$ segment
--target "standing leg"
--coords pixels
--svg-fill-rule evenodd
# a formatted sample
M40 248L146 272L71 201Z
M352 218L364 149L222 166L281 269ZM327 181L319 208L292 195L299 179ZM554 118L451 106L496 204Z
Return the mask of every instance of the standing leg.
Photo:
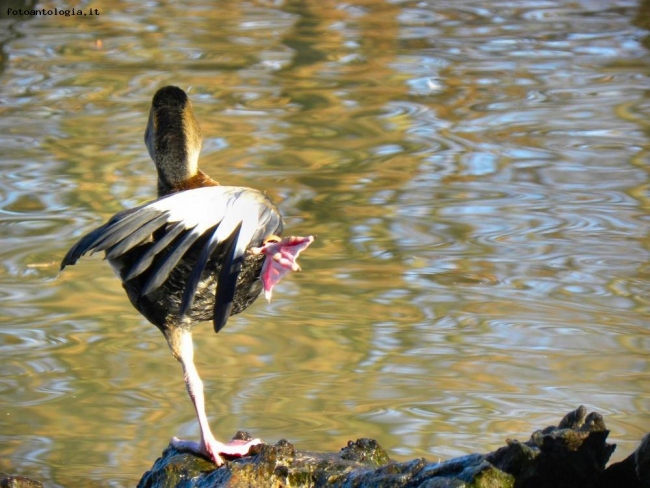
M247 455L251 446L263 443L259 438L251 441L240 441L234 440L227 443L221 443L215 439L210 429L205 411L203 388L203 384L193 361L193 346L191 332L179 328L168 331L166 335L173 354L182 364L186 386L195 409L201 433L201 439L199 443L180 440L174 437L171 444L178 449L189 450L205 456L212 460L218 467L224 463L220 454L239 457Z

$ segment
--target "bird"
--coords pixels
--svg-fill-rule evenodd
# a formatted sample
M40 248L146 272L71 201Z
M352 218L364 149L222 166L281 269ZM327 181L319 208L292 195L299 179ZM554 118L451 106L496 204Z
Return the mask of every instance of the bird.
M279 210L264 193L252 188L221 185L198 168L202 134L187 93L177 86L165 86L154 93L145 132L145 145L157 171L157 199L117 213L104 224L88 233L72 246L61 262L61 269L74 264L87 253L104 252L105 258L118 276L132 305L163 334L174 358L181 364L188 393L195 409L201 436L199 442L181 440L173 436L171 444L178 449L192 451L210 459L218 466L224 464L223 456L241 457L248 454L252 446L262 443L260 439L218 442L210 430L205 407L203 384L193 360L194 352L192 333L198 323L212 320L215 333L222 329L230 316L241 312L251 305L261 293L270 301L273 288L288 272L301 270L296 259L314 240L314 236L292 236L282 238L283 222Z

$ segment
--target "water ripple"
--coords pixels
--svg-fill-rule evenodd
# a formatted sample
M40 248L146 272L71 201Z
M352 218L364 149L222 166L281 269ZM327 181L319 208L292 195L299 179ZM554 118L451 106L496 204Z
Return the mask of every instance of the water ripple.
M627 0L607 4L446 2L426 1L355 5L221 4L108 5L96 21L38 17L10 21L0 84L0 230L3 244L0 259L0 390L7 399L0 428L6 470L39 478L51 486L132 486L172 435L198 438L198 427L178 367L159 332L132 309L118 281L98 256L58 273L59 260L75 239L116 212L150 198L155 192L154 171L141 139L151 97L158 87L172 83L188 89L205 137L201 166L226 184L258 186L279 203L291 232L319 235L302 262L304 272L282 282L271 306L260 300L216 336L208 323L195 329L196 362L204 380L210 421L220 439L242 428L271 441L284 437L306 449L336 450L358 436L376 438L393 456L438 458L474 452L478 437L488 450L508 437L522 439L582 403L605 414L624 458L647 430L649 280L647 162L647 50L633 20L640 6Z

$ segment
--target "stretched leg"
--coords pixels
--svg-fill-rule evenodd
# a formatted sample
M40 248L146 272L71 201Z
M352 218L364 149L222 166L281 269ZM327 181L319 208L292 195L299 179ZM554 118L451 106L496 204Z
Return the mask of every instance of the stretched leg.
M201 433L201 439L199 443L180 440L174 437L171 444L178 449L189 450L205 456L212 460L218 466L224 464L220 454L231 456L245 456L249 451L250 447L261 443L261 439L255 439L251 441L240 441L234 440L227 443L221 443L215 439L210 429L205 411L203 388L203 384L193 361L193 346L191 332L177 329L166 335L173 354L181 363L184 371L184 378L189 395L196 411Z

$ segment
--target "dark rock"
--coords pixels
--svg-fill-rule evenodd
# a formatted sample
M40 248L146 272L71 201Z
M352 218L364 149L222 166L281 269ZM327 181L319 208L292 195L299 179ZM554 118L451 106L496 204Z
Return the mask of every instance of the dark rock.
M635 471L639 480L644 487L650 487L650 434L646 434L642 440L640 445L633 454L635 462Z
M219 468L201 457L169 447L144 476L138 486L142 488L173 487L193 488L206 487L242 487L257 486L282 487L286 486L359 488L364 487L397 488L523 487L546 488L582 487L607 488L617 486L650 487L650 435L646 437L637 451L626 460L604 469L616 446L605 443L609 434L601 415L587 412L583 406L563 417L558 425L534 432L528 441L507 440L505 446L490 454L473 454L437 463L427 463L423 458L403 463L391 461L385 451L373 439L360 439L355 442L351 441L337 453L317 453L297 450L285 439L276 444L256 446L248 456L227 461L225 465ZM244 439L251 438L245 433L237 433Z
M42 483L25 477L19 476L11 476L0 472L0 488L43 488Z
M611 465L606 469L598 483L596 488L614 488L618 487L633 488L641 488L642 486L636 474L634 456L632 455L622 461Z
M606 469L597 486L599 488L616 488L620 487L633 488L650 488L650 434L646 434L637 449L623 461L611 465Z
M378 467L388 463L391 460L386 452L375 440L363 438L358 440L355 442L349 441L347 446L340 450L340 458L348 460L361 462Z
M550 427L533 433L530 440L523 443L507 439L508 445L486 456L486 460L504 471L513 475L517 481L515 486L527 486L557 488L580 486L594 486L602 474L615 446L605 442L609 434L602 418L598 413L586 414L586 410L583 406L565 416L557 427Z

